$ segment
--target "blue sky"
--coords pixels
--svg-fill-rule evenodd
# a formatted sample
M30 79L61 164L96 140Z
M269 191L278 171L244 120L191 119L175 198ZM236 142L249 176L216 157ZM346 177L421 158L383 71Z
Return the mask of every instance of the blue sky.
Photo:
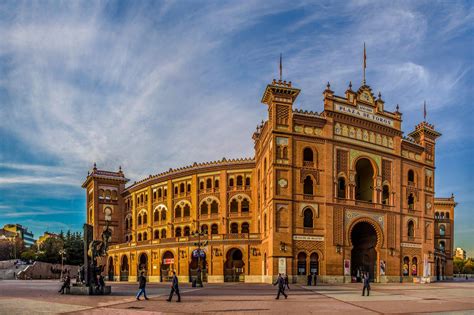
M303 90L295 107L320 112L322 108L322 93L328 80L337 94L343 94L350 80L357 89L361 79L363 41L367 46L367 82L376 92L381 91L388 110L393 110L398 102L403 113L403 129L407 134L423 117L423 100L427 101L428 119L443 134L437 145L436 191L438 196L449 196L454 193L459 204L456 210L456 245L464 247L474 256L473 176L474 116L472 111L474 42L473 38L474 10L471 1L395 1L391 2L351 1L314 2L310 1L89 1L2 1L0 5L0 210L0 224L17 222L26 225L38 236L45 230L80 229L85 219L84 194L80 185L95 160L100 168L116 170L121 164L127 176L133 180L174 167L226 157L253 157L252 133L259 122L266 117L266 107L259 103L265 85L278 76L278 57L283 52L284 77Z

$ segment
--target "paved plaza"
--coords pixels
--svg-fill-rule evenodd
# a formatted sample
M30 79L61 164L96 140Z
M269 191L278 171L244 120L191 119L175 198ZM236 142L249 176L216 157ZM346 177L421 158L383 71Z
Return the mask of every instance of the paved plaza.
M362 297L360 284L304 286L290 285L289 295L288 299L275 300L276 287L264 284L247 284L239 283L209 284L202 288L193 288L186 284L182 286L182 303L165 302L169 289L168 284L149 284L148 289L149 301L135 301L136 284L112 283L113 296L82 296L60 295L57 292L60 282L47 280L27 281L13 280L9 281L0 281L0 314L101 314L167 314L188 313L215 314L224 313L241 314L299 314L322 313L368 314L395 313L401 314L416 313L474 314L474 282L450 282L426 284L372 284L371 297Z

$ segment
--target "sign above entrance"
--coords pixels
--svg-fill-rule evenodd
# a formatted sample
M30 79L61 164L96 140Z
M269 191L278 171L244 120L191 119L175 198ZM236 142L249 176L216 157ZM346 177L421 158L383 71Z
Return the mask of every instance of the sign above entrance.
M422 245L421 244L407 243L401 243L401 247L416 248L422 248Z
M349 106L347 106L340 104L335 103L335 110L339 112L340 112L354 116L356 116L364 119L373 121L377 123L386 125L392 127L394 126L393 120L384 117L373 113L370 108L366 106L360 105L356 108Z
M293 235L293 240L298 240L315 241L324 241L324 237L322 236L316 236L298 235Z
M163 259L163 264L167 265L171 264L174 264L174 258L165 258L167 259Z

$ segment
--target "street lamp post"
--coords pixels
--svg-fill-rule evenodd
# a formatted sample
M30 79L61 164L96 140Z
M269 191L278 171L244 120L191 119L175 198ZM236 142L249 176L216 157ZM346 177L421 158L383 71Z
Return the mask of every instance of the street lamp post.
M201 242L201 237L203 236L207 236L207 231L201 232L199 230L199 224L197 225L197 229L193 234L193 236L198 237L198 241L193 244L198 247L197 252L198 264L199 274L198 272L197 282L198 286L203 287L202 278L203 274L202 274L201 257L201 246L207 246L208 243L206 239L206 241Z
M59 252L61 256L61 280L63 279L64 263L64 256L66 253L67 252L63 249L59 250Z

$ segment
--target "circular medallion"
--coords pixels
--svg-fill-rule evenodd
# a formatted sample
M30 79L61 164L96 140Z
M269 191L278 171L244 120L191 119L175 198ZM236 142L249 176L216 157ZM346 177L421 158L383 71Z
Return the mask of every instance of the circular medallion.
M282 178L282 179L279 180L278 183L280 187L285 188L286 188L288 184L287 180Z

